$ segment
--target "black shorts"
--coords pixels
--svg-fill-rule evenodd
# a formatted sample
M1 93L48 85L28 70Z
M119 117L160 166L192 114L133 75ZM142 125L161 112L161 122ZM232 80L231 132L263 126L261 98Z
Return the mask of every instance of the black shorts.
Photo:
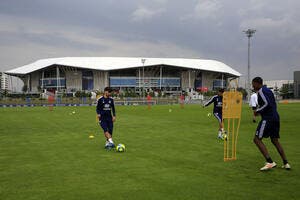
M265 138L269 138L267 137L274 138L280 138L279 132L280 128L280 123L279 121L267 120L261 120L258 125L255 136L256 135L260 139L264 137Z
M253 106L252 109L252 110L256 110L258 108Z
M214 112L214 115L219 122L220 123L222 123L222 113L220 113L216 112L215 114Z
M112 136L113 132L113 124L112 119L101 119L101 121L99 121L99 123L105 134L105 132L109 132Z

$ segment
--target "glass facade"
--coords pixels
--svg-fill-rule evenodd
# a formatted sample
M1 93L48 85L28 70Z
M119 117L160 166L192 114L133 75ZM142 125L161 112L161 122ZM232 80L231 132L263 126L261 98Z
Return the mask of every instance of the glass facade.
M136 87L136 77L110 77L110 86L113 87Z
M226 86L226 82L227 81L223 80L223 83L221 79L217 79L213 81L213 90L216 90L221 88L225 88Z
M96 88L101 88L107 86L118 89L127 88L135 89L135 91L141 91L141 89L148 90L177 91L190 87L198 90L202 90L205 88L216 90L223 87L225 88L227 83L227 78L215 73L209 74L208 77L200 71L179 68L172 66L156 66L141 68L139 67L131 69L126 69L96 72L90 69L72 69L67 66L60 66L54 65L46 69L40 71L39 84L40 82L40 88L66 89L69 90L75 88L78 90L90 91ZM68 78L66 81L66 74ZM77 73L75 77L75 72Z
M58 68L55 66L54 66L47 69L46 69L40 73L39 86L43 89L54 89L61 88L59 89L66 88L66 82L65 73L62 69ZM59 77L56 76L59 75Z
M159 79L161 78L151 77L145 77L144 80L141 78L140 79L136 77L110 77L110 87L143 87L143 84L145 88L158 87L181 87L181 82L180 78L175 77L165 78Z
M82 71L82 90L93 90L94 88L93 72L91 71Z
M39 82L41 88L65 88L66 86L66 79L64 78L43 78L45 79L40 79Z
M195 89L199 89L202 88L202 72L198 72L197 71L196 76L194 83L194 87Z
M57 76L57 71L56 67L54 67L44 70L44 74L43 76L45 76L40 78L56 78ZM59 77L65 77L65 72L61 69L59 69ZM42 76L42 72L41 75Z
M159 86L161 81L161 86L164 87L180 87L181 84L179 83L181 83L180 78L162 78L162 80L159 79L158 82Z

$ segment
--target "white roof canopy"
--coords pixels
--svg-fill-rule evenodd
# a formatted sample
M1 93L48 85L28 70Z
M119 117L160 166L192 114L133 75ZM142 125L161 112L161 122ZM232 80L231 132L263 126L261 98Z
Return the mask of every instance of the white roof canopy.
M45 59L39 60L30 64L4 72L11 75L23 75L28 74L41 69L46 68L52 65L59 65L79 68L86 69L90 69L106 71L122 69L135 68L145 66L145 67L149 66L164 65L173 66L192 69L217 72L229 74L238 77L242 75L227 65L221 62L213 60L192 59L174 58L154 58L132 57L64 57L62 58L55 58ZM146 59L144 63L142 63L142 59Z

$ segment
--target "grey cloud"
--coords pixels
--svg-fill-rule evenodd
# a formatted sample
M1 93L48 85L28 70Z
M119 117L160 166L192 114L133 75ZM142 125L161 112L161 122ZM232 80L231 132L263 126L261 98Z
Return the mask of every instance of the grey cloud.
M102 56L100 55L137 56L148 54L157 57L163 56L170 57L182 56L189 57L197 57L205 59L215 59L225 62L244 74L246 73L247 57L247 39L242 31L248 28L256 28L257 32L252 39L252 58L253 75L255 70L274 68L271 73L264 74L269 80L274 77L291 78L293 73L288 70L280 73L282 66L289 67L299 65L299 55L300 15L298 11L300 7L300 2L295 0L280 1L276 0L227 1L215 0L211 1L205 0L192 0L188 1L170 0L100 0L90 0L86 1L76 0L63 0L42 1L30 0L25 1L7 0L0 2L0 14L5 15L6 23L0 21L0 44L10 45L17 48L18 43L25 43L32 44L32 48L43 49L43 46L55 51L55 56L73 54ZM9 55L2 55L4 61L13 65L14 61L8 59ZM9 36L7 31L12 31Z

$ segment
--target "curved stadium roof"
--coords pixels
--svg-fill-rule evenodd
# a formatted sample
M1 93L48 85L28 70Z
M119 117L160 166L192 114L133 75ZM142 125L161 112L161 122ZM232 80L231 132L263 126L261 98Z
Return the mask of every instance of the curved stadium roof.
M143 66L141 59L146 59L144 65L145 67L149 66L164 65L180 67L185 68L202 70L206 71L219 72L227 74L238 77L242 75L241 74L227 65L221 62L213 60L192 59L174 58L154 58L132 57L64 57L60 58L55 58L45 59L39 60L30 64L7 71L4 73L11 75L19 76L28 74L53 65L59 65L87 69L101 70L106 71L122 69L135 68Z

